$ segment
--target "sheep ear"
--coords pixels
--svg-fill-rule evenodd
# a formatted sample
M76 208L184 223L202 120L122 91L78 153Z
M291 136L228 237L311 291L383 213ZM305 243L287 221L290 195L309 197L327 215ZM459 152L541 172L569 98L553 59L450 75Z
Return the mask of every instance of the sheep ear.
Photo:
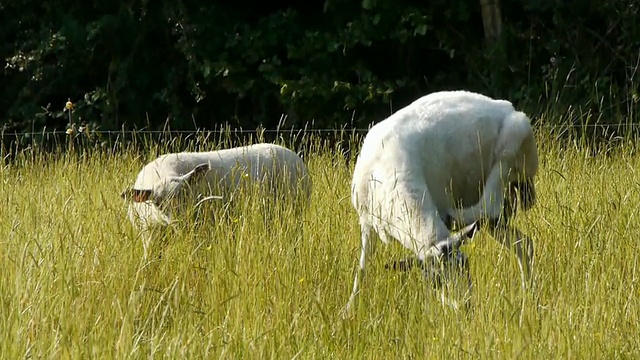
M127 189L121 193L121 197L125 200L131 200L134 202L144 202L150 200L153 194L153 190L145 190L131 189Z
M478 221L476 221L471 224L465 227L460 231L456 234L458 235L462 238L462 242L464 242L464 240L473 238L474 235L478 232L480 227Z
M188 182L191 182L196 180L203 176L206 172L210 170L211 168L209 163L204 163L196 166L194 169L187 173L181 176L181 180Z
M449 254L459 249L461 245L463 245L465 240L472 238L476 234L479 229L479 225L478 221L477 221L465 227L456 233L450 236L446 239L440 242L435 245L441 255L445 254Z

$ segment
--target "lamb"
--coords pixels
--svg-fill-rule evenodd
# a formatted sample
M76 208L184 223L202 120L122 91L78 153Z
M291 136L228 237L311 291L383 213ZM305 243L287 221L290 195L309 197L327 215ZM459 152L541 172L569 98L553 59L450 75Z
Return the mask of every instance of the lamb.
M279 145L263 143L254 145L207 152L188 152L165 154L145 165L138 175L133 187L122 192L121 197L126 200L131 200L128 209L129 220L143 231L158 227L165 227L175 222L179 214L186 211L185 206L189 201L197 206L204 201L226 199L243 183L257 184L274 197L291 197L303 203L309 201L312 183L306 166L303 161L295 152ZM149 239L143 243L146 258Z
M365 138L355 168L352 181L352 203L359 216L361 232L361 253L351 295L342 316L349 315L359 289L371 243L371 234L375 231L383 243L388 244L393 238L415 254L419 263L441 273L445 267L433 269L433 265L459 263L445 268L468 270L459 250L465 239L472 237L480 224L485 225L494 238L516 252L524 285L532 268L533 248L532 241L507 222L515 213L518 197L521 208L528 211L535 203L536 197L534 181L538 166L537 148L529 118L522 112L516 111L509 101L495 100L483 95L465 91L444 91L430 94L419 99L372 127ZM464 227L456 233L451 232L454 222Z

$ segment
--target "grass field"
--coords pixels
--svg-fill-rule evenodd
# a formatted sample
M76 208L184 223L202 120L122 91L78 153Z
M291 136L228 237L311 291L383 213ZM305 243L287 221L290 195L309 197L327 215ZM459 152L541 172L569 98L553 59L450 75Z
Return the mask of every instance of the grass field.
M338 314L348 299L359 252L359 226L349 198L350 171L340 156L321 148L306 157L314 181L312 204L300 220L288 212L275 227L265 228L258 208L248 203L226 221L199 227L188 226L169 233L161 245L163 255L144 262L141 243L126 216L125 204L118 194L132 183L149 153L135 154L131 151L115 156L97 153L47 160L37 155L0 169L0 263L0 359L37 358L256 358L378 359L393 358L577 358L640 358L640 271L638 242L640 237L640 158L634 141L622 141L595 155L592 150L569 141L558 142L542 131L538 134L541 165L537 180L538 204L531 212L518 214L517 223L535 240L536 261L533 289L522 293L515 256L503 249L484 231L463 248L471 258L471 273L475 282L472 313L444 308L418 271L403 273L384 270L384 263L408 255L399 245L379 246L371 259L353 319L343 321Z

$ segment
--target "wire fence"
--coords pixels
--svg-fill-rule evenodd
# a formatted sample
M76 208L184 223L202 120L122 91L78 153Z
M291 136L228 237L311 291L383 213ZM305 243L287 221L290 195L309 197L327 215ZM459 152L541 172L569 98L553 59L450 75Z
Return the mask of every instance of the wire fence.
M161 130L142 129L136 130L102 130L79 126L65 130L51 130L12 132L0 132L0 156L5 162L20 154L35 154L69 152L83 153L96 150L113 154L132 149L160 151L201 151L246 145L259 142L274 142L288 147L302 154L322 148L340 152L348 159L357 152L369 128L286 128L268 129L264 128L250 129L220 127L212 129L176 130L167 129ZM579 137L588 141L584 144L601 144L603 140L611 144L622 139L640 139L640 123L588 123L584 124L534 124L534 131L556 139L566 139Z
M215 129L181 130L152 130L148 129L134 130L99 130L82 126L64 130L48 130L25 132L0 132L0 157L6 161L14 159L18 154L53 154L63 152L85 153L97 150L103 153L118 153L131 150L159 152L190 151L203 151L247 145L262 142L277 143L288 147L302 154L318 148L337 150L348 157L355 145L361 140L368 129L356 128L316 129L312 128L248 129L224 127Z
M173 134L177 134L181 135L188 134L223 134L227 133L240 134L258 134L262 133L269 134L306 133L318 133L322 134L341 133L366 133L369 129L361 128L342 129L338 128L334 129L297 129L221 129L173 130L90 130L92 134L107 135L136 134L143 135L148 134L152 135ZM4 135L21 136L56 135L66 135L69 133L65 130L48 130L46 131L14 132L5 132Z
M14 147L18 144L22 147L31 145L58 146L72 142L85 144L98 142L119 143L127 143L150 140L159 141L169 141L178 139L186 141L205 141L217 140L226 144L260 140L265 141L283 140L288 141L307 141L314 136L323 139L331 139L335 142L351 141L361 139L368 132L369 128L288 128L268 129L262 128L248 129L225 127L210 129L178 130L167 129L159 130L142 129L136 130L123 129L119 130L104 130L81 126L70 129L60 130L20 131L22 132L0 131L0 142L3 148ZM591 137L608 138L613 136L640 135L640 123L589 123L585 124L534 124L534 131L541 132L560 137L569 134L587 135Z
M114 136L115 135L154 135L173 134L177 135L202 134L287 134L292 133L315 134L332 134L341 133L345 134L356 133L363 134L368 132L369 128L302 128L280 129L251 129L231 128L229 129L206 129L184 130L149 130L145 129L135 130L105 130L93 129L89 131L93 134ZM640 123L588 123L586 124L535 124L534 128L540 130L561 130L572 129L607 128L640 129ZM69 135L68 130L45 130L38 131L25 131L15 132L7 131L2 133L3 136L13 136L22 137L56 135Z

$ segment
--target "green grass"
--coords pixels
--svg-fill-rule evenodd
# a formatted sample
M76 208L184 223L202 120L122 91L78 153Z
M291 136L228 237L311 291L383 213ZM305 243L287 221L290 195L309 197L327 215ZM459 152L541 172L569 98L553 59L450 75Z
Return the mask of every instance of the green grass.
M640 358L639 249L640 159L631 140L593 157L592 151L567 140L563 144L539 133L541 164L537 180L538 204L531 212L518 214L517 224L535 240L536 261L533 290L522 294L515 256L504 250L484 231L463 249L470 255L474 287L472 314L443 308L417 271L402 273L384 270L384 263L408 255L399 245L379 246L370 261L353 319L341 320L338 313L348 300L359 253L359 226L349 198L350 173L339 156L318 148L307 160L314 182L312 203L299 220L289 211L276 226L265 228L258 208L249 202L240 204L229 220L201 226L188 226L169 232L153 250L150 262L142 260L142 246L126 216L126 206L118 194L132 183L148 154L107 155L98 153L46 161L41 155L0 169L0 260L4 269L0 281L0 358L251 358L383 359L388 358Z

